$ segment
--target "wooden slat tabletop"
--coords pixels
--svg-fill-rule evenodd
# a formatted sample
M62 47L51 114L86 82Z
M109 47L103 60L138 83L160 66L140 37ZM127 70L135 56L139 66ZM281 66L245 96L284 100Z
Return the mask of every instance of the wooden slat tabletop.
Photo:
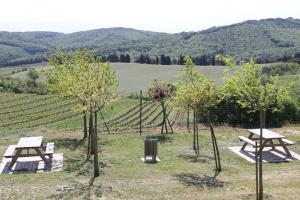
M42 136L37 136L39 137L24 137L20 138L20 139L16 147L17 148L29 148L40 147L42 143Z
M281 135L278 133L271 131L267 129L263 129L263 133L262 137L265 139L272 139L285 138L285 136ZM250 132L256 135L260 136L260 129L249 129L249 133Z

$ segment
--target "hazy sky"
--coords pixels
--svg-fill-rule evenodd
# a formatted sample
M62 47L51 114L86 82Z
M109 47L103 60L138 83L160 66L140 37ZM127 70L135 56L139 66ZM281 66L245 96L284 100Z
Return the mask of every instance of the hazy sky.
M114 27L126 27L147 30L172 33L186 31L199 31L214 26L226 25L251 19L274 18L279 17L284 18L291 17L300 19L300 0L104 0L6 0L0 0L0 31L55 31L68 33L78 31L101 28Z

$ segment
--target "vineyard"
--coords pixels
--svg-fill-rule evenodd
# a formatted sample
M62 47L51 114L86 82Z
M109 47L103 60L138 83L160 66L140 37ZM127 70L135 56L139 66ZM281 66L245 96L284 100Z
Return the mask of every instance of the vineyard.
M51 95L44 95L22 94L4 93L0 93L0 129L5 130L20 129L33 128L46 125L68 120L81 115L81 113L73 109L75 106L75 101L71 99L63 99L57 96Z
M138 104L118 115L107 121L106 123L111 133L112 132L116 132L126 130L138 130L140 126L140 117L141 119L141 124L142 128L151 128L155 127L160 126L163 120L163 113L161 105L157 102L153 101L145 101L141 106ZM167 115L169 119L171 124L174 124L179 117L179 111L175 109L169 104L167 104ZM102 120L99 125L100 125L102 131L108 131ZM141 114L139 113L141 108Z
M66 129L78 130L82 129L81 112L74 109L77 103L72 99L63 99L58 96L52 95L17 94L9 93L0 93L0 130L10 130L33 129L39 127L48 127L54 124L64 123L76 119L78 120L75 126L70 126ZM108 115L112 113L111 108L104 109L103 114L103 118L99 118L99 122L98 126L101 131L108 132L118 132L128 130L138 130L140 126L140 117L142 128L150 128L158 126L162 123L163 116L162 107L158 102L150 101L143 101L142 106L137 101L123 100L123 108L116 111L113 116ZM167 114L171 124L174 124L176 119L179 117L179 112L172 107L170 103L167 103ZM105 127L105 122L108 128Z

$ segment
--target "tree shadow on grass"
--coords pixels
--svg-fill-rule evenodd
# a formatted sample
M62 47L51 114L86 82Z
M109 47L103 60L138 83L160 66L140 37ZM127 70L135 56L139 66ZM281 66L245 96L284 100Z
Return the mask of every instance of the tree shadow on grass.
M209 156L205 155L204 155L198 154L200 155L178 155L177 157L181 158L187 161L195 163L199 162L206 163L210 161L214 161L214 157Z
M178 180L187 186L192 186L202 188L204 187L211 188L223 187L224 186L224 182L217 179L216 178L217 174L214 176L198 176L194 174L187 173L183 173L181 174L177 174L176 176L177 180Z
M49 199L94 199L94 198L98 199L102 197L103 190L102 186L94 183L95 184L90 184L90 182L86 183L73 182L68 185L65 185L56 191L56 194L49 196Z
M173 139L168 136L169 135L163 134L161 135L147 136L147 138L157 139L157 141L161 144L167 143L171 143Z
M79 148L82 148L85 142L86 141L82 139L78 139L64 138L59 138L61 139L51 140L52 143L53 141L56 148L68 149L73 151Z
M196 155L178 155L177 157L181 158L189 162L196 163L200 162L203 163L207 163L209 160L205 158L200 157Z

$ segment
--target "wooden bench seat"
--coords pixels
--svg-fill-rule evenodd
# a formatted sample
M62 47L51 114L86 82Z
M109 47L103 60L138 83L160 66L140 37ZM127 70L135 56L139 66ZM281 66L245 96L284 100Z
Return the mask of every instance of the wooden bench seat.
M283 138L282 140L285 144L286 145L294 145L296 143L287 139Z
M254 148L256 144L254 143L256 142L244 136L238 136L238 137L240 140L252 145ZM259 143L257 143L257 146L259 146Z
M52 157L54 152L54 143L47 143L45 153L43 154L50 156L48 157Z
M12 158L15 150L16 149L16 145L10 145L5 152L4 155L5 158Z

